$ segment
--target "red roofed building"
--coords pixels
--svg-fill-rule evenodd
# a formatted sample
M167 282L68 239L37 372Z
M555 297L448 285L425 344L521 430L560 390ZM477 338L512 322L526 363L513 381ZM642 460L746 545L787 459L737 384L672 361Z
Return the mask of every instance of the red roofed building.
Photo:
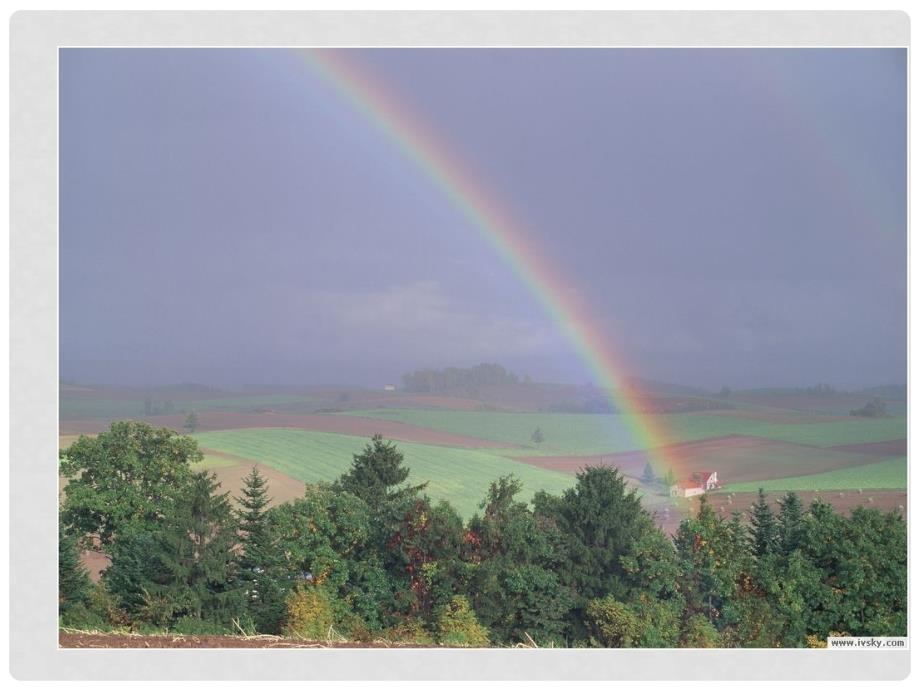
M715 471L700 471L698 472L694 472L691 476L691 481L700 485L707 491L711 491L719 488L719 484L717 474Z
M705 493L720 488L716 471L699 471L692 473L689 481L680 482L675 484L670 487L670 496L687 498Z

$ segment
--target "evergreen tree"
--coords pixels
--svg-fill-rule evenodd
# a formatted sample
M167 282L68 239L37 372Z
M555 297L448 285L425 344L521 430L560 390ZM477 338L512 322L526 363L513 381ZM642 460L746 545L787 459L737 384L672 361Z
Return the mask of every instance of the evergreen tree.
M778 523L778 544L780 553L787 557L802 544L805 534L804 513L801 500L795 492L788 492L780 501L780 509Z
M766 500L766 492L761 488L758 493L758 500L752 511L751 517L750 534L754 556L762 558L775 552L777 545L778 530L776 517Z
M236 499L242 510L237 511L243 546L250 546L249 552L254 552L263 546L268 531L267 508L271 501L268 495L267 479L259 471L255 465L250 472L243 480L242 498ZM250 566L258 566L258 563L250 563L240 560Z
M542 443L545 439L544 433L542 431L538 426L532 433L530 438L531 442L538 445Z
M287 589L277 550L273 547L268 511L269 500L267 479L254 466L245 478L241 498L235 499L239 505L237 513L241 539L237 570L240 583L253 621L259 630L265 632L277 632L278 623L284 612Z
M109 588L124 608L141 619L159 625L170 625L183 617L225 623L242 613L242 597L234 585L233 550L237 541L237 527L227 495L214 493L219 486L212 474L202 472L194 475L189 485L178 497L160 523L153 526L136 523L121 533L113 545L112 562L104 577Z
M334 488L356 495L372 507L380 506L388 501L415 494L428 484L398 488L408 478L409 468L404 466L404 456L393 443L384 441L381 435L377 434L372 437L371 441L360 454L354 455L350 470L336 481Z
M628 576L622 559L630 553L632 543L655 529L652 518L642 506L637 491L629 489L618 469L605 466L588 467L577 475L575 487L566 490L561 497L539 492L534 496L534 514L538 523L554 526L562 538L554 544L560 560L556 573L564 587L569 588L576 598L568 634L584 641L588 634L583 624L583 612L588 600L611 595L621 602L628 593Z
M81 555L76 538L65 530L59 522L59 572L58 576L59 598L59 613L63 615L76 606L88 604L92 584L88 573L81 561Z
M650 462L646 462L643 474L643 482L647 484L652 484L655 480L655 474Z

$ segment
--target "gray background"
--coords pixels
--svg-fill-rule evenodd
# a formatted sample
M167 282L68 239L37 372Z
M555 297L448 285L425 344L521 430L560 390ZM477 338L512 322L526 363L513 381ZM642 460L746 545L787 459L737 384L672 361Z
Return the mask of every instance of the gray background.
M11 276L10 651L11 671L18 679L303 679L307 678L516 679L684 679L901 679L909 673L909 653L806 650L58 650L57 643L55 546L56 538L57 472L53 459L57 454L57 47L66 46L764 46L908 46L910 20L903 12L823 13L637 12L625 13L337 13L24 12L11 19Z

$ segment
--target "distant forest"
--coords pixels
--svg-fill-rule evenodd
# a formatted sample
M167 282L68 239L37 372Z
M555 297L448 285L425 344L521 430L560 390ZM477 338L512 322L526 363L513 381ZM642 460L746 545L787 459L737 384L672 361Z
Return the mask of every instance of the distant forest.
M481 363L469 369L450 367L442 369L423 369L402 375L403 390L414 393L465 395L476 396L483 387L508 384L529 383L530 379L526 376L522 379L499 364L489 363Z
M806 507L793 492L773 503L762 491L746 516L720 517L703 497L697 515L683 520L673 538L662 532L615 468L587 467L561 496L538 491L530 505L517 499L521 484L511 475L495 480L482 500L481 512L465 522L448 502L431 502L423 484L412 484L398 447L375 436L335 483L308 485L302 497L290 503L270 505L266 480L254 467L238 500L220 491L213 474L192 469L203 456L194 439L140 422L122 421L95 437L83 436L60 455L60 469L67 482L60 511L59 568L59 624L66 628L195 634L282 634L303 639L455 646L659 647L822 647L828 636L906 636L907 562L906 524L900 514L859 507L846 517L818 499ZM99 549L111 559L99 583L92 583L80 561L80 550Z

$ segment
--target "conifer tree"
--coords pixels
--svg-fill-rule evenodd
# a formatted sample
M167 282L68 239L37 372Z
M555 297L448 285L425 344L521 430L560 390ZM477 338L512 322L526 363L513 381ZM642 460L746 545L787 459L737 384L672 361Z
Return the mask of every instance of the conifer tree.
M778 534L779 550L786 557L802 545L805 534L804 512L801 500L795 492L788 492L780 501L780 508L778 524Z
M63 614L75 606L85 604L88 600L92 584L87 571L80 559L80 551L75 537L69 533L59 523L59 574L58 578L59 594L59 613Z
M288 587L280 567L281 563L280 554L273 544L268 509L270 502L267 479L254 467L245 478L241 498L236 499L239 506L237 517L241 534L241 549L238 561L238 577L248 609L257 628L261 631L271 633L277 632L284 610Z
M215 493L219 486L213 474L202 472L193 475L190 485L180 494L160 523L153 528L139 524L123 532L113 543L112 564L105 574L107 585L125 609L154 624L169 625L183 617L226 623L241 613L242 598L234 585L233 550L237 541L237 527L227 495Z
M354 494L373 507L400 498L414 495L427 484L398 488L408 477L410 468L403 466L404 456L392 442L384 441L382 435L376 434L366 446L362 453L354 455L350 470L335 482L334 488Z
M752 511L750 531L753 552L756 557L761 558L775 552L777 544L777 534L778 530L776 517L766 500L765 491L761 488L758 493L758 500Z

